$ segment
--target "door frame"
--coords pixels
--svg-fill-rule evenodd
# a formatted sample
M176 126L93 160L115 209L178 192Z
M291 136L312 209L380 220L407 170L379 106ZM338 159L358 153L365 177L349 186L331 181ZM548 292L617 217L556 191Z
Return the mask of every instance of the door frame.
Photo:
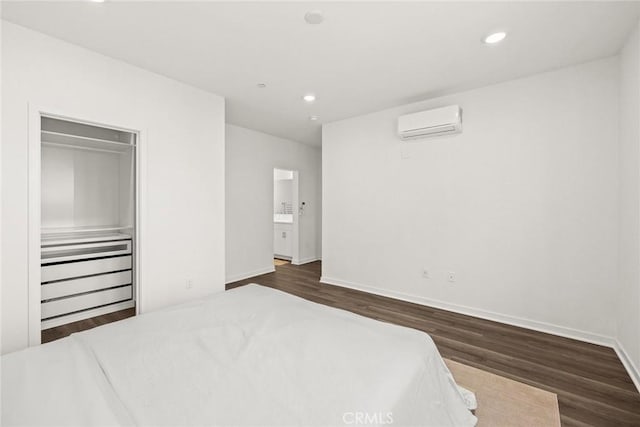
M146 140L147 134L146 127L136 123L121 123L117 125L87 115L85 111L75 111L65 108L28 103L28 133L27 137L28 157L28 226L27 238L28 258L28 346L41 345L41 260L40 256L41 238L41 117L46 116L75 122L131 132L136 134L135 161L135 211L134 215L135 229L134 256L134 287L136 315L142 313L143 277L143 262L142 237L144 233L144 218L146 211L146 206L143 189L146 188Z
M275 207L273 204L273 197L275 193L275 187L274 170L279 170L292 172L293 176L292 189L292 213L293 217L292 230L292 250L291 263L294 265L300 265L300 244L299 221L300 217L299 206L300 202L299 193L299 171L291 168L277 166L272 168L271 181L271 194L272 206L271 213L272 235L273 237L275 224L273 218ZM274 254L272 249L272 259Z

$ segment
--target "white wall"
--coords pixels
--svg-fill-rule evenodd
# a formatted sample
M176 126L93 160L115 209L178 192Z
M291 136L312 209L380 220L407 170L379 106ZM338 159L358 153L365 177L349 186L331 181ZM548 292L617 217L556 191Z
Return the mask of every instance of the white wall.
M27 296L27 154L28 104L32 103L61 111L83 112L79 119L95 120L109 125L134 124L142 133L144 147L142 161L146 169L142 182L144 208L142 222L142 299L139 303L145 311L224 288L224 100L220 97L12 24L3 22L2 27L2 140L2 352L9 352L27 346L28 313ZM186 291L185 282L188 277L194 280L193 288Z
M301 263L318 259L320 255L320 242L319 225L321 212L320 187L321 150L293 141L287 140L233 125L227 125L226 136L226 255L226 279L230 282L273 270L273 247L274 243L273 220L274 168L299 171L299 202L306 202L305 214L300 217L299 247Z
M617 275L618 59L612 58L323 125L323 281L344 285L553 332L599 341L615 336L615 292ZM459 135L402 144L395 135L398 115L459 103L464 111L464 132ZM447 272L456 272L456 283L447 282ZM431 279L422 278L422 267L429 267Z
M620 289L617 293L617 332L618 344L623 350L622 358L630 365L634 365L636 383L640 389L640 37L638 27L633 31L620 55L620 153L619 176L620 187L619 192L620 207L619 232L620 239L619 256Z
M131 219L120 220L120 190L121 184L120 163L122 154L84 150L74 150L53 146L43 146L41 152L41 224L43 228L61 228L95 226L131 225ZM126 179L123 173L122 180Z

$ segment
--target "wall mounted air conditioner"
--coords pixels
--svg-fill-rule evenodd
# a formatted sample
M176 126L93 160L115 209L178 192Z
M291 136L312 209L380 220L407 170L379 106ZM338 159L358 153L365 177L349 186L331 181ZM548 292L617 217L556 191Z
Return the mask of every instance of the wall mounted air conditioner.
M445 107L401 116L398 119L398 136L402 141L453 134L462 132L462 109L457 105L453 105Z

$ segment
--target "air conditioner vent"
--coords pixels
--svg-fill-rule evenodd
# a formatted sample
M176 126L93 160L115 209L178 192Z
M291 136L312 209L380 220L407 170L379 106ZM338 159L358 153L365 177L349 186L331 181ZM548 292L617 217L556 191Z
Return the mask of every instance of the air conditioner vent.
M398 117L398 135L400 139L405 141L458 133L462 132L462 110L458 105L454 105L406 115Z

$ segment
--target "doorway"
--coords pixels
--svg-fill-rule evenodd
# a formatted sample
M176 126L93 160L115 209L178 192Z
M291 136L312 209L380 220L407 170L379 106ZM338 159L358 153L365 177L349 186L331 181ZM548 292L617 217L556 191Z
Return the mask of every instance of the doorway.
M299 216L300 210L298 192L298 183L299 175L297 171L277 168L273 169L273 240L273 250L274 266L281 266L289 263L298 264L299 256Z

